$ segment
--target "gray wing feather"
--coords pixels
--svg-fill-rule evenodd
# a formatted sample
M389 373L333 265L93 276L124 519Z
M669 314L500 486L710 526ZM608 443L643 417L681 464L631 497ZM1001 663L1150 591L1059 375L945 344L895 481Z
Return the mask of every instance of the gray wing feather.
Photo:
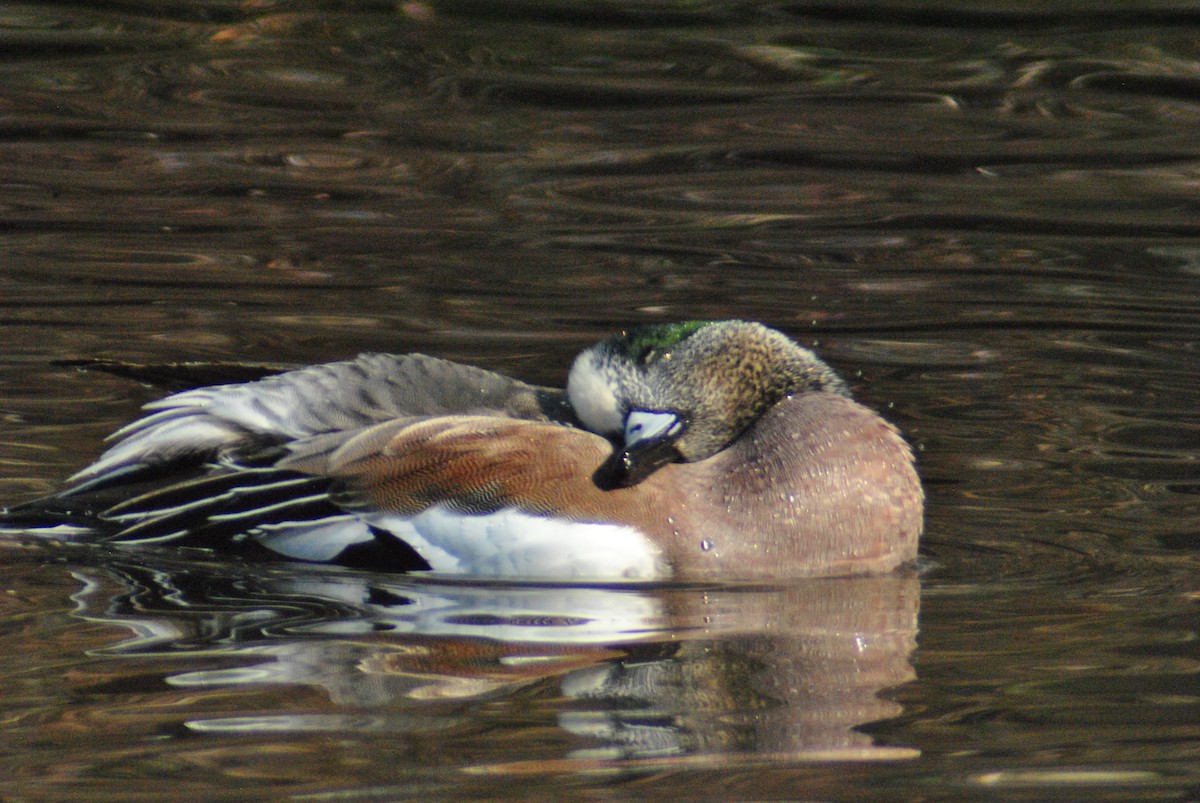
M533 386L495 373L419 354L401 355L369 353L352 360L308 367L247 383L199 388L159 399L144 406L150 414L109 436L113 444L96 462L70 478L73 483L93 481L130 465L163 463L192 455L217 455L262 442L287 442L333 432L358 429L392 419L454 414L482 414L536 420L560 420L567 408L563 392Z

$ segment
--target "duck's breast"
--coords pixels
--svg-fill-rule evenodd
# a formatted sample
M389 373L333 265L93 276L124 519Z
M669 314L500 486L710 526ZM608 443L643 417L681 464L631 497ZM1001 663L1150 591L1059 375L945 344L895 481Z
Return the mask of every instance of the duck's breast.
M915 558L923 520L923 492L913 464L912 451L893 426L869 409L844 396L821 391L783 400L724 452L681 473L688 501L682 523L689 540L675 557L685 575L762 578L842 575L885 572Z

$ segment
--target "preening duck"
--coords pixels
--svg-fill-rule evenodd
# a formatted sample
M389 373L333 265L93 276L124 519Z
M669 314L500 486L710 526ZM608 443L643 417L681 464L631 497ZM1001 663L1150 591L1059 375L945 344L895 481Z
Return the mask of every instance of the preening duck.
M8 529L56 515L92 540L179 545L369 568L536 581L758 580L887 572L915 558L925 500L909 447L892 425L852 398L844 382L811 351L760 323L722 321L633 327L586 350L573 363L565 391L531 385L484 370L422 355L364 354L353 360L308 367L238 384L196 388L149 403L146 416L113 433L108 451L73 477L59 496L6 511L0 521Z

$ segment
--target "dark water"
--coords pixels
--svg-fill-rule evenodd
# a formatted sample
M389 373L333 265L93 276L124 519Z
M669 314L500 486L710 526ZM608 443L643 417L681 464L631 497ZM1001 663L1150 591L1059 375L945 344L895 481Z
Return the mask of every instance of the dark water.
M99 452L102 438L157 392L132 382L53 366L54 359L323 361L367 350L424 351L557 385L578 348L630 322L733 317L763 320L816 347L918 445L929 502L922 575L765 588L558 589L421 583L401 577L223 563L203 557L5 543L0 622L8 648L0 653L0 795L8 799L394 799L468 797L1189 800L1200 796L1200 133L1200 13L1187 3L429 3L279 0L42 3L0 4L0 500L15 503L48 492Z

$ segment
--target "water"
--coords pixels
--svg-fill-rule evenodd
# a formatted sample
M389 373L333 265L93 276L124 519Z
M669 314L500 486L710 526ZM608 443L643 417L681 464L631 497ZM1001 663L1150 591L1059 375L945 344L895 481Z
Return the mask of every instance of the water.
M1197 14L1187 3L700 4L630 3L138 2L100 5L0 4L0 465L0 499L12 503L45 494L100 452L102 438L160 390L52 364L62 358L97 357L147 363L230 360L312 363L370 350L422 351L557 385L578 349L629 322L735 317L763 320L814 346L917 445L930 503L919 575L767 588L523 589L214 561L211 557L3 543L0 794L12 799L379 799L497 797L1192 799L1200 795L1198 662L1200 241Z

